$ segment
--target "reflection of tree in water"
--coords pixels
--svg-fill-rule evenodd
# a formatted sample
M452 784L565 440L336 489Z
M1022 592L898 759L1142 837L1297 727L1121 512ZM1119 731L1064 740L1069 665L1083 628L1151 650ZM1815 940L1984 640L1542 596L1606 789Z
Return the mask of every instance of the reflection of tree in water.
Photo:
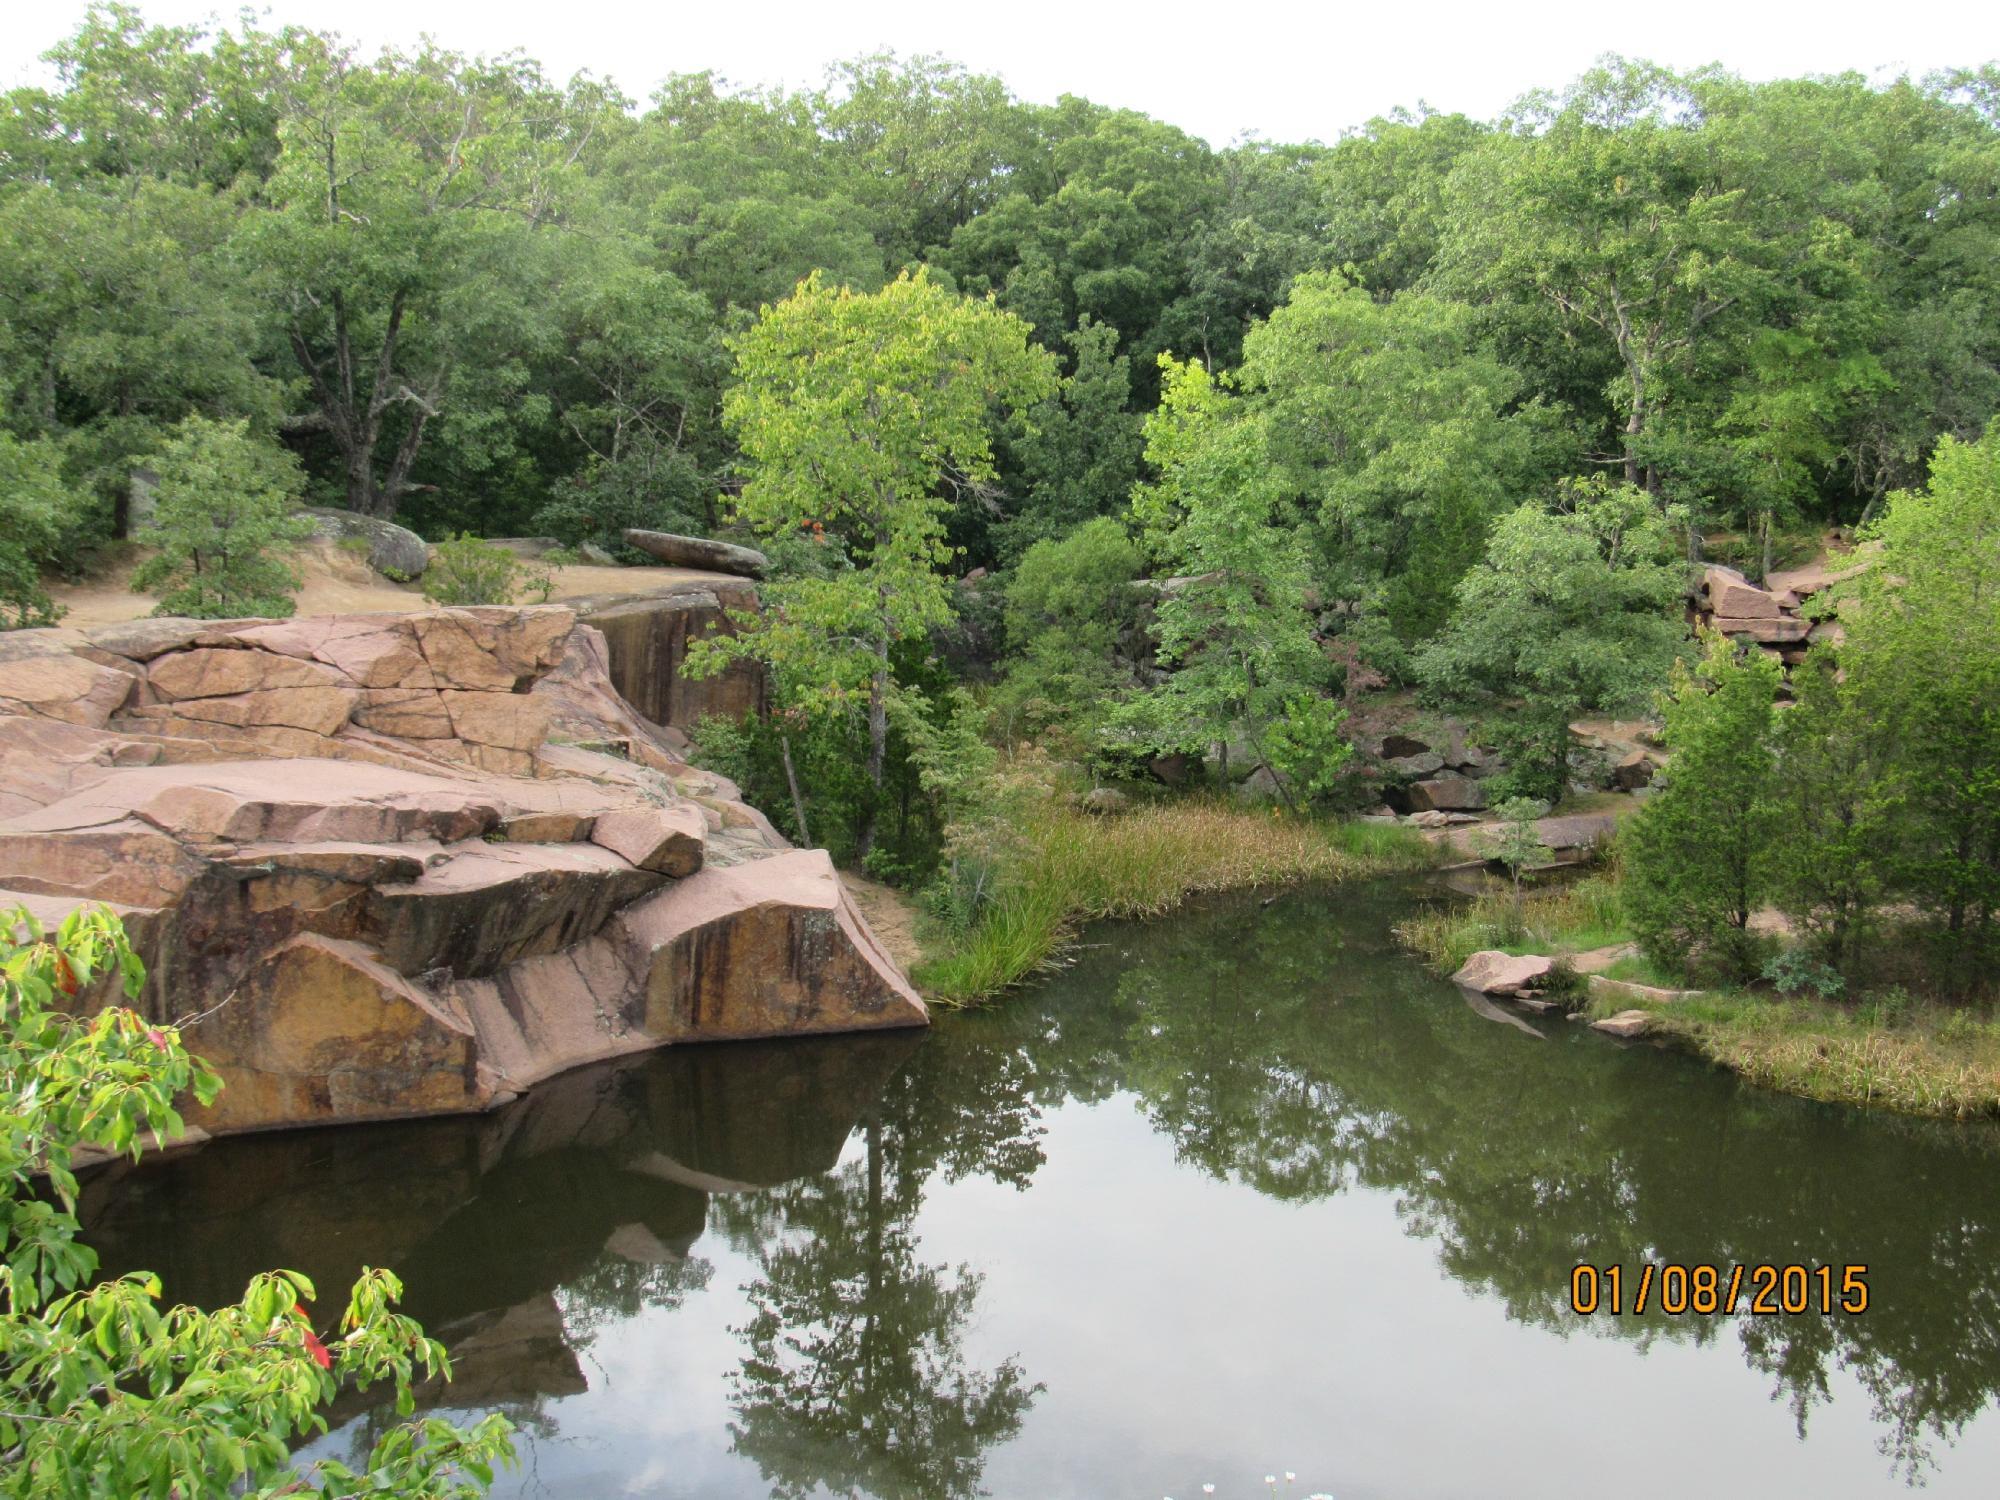
M1643 1048L1621 1051L1560 1021L1540 1022L1541 1041L1483 1020L1389 945L1390 910L1379 895L1355 890L1292 897L1268 912L1253 899L1221 902L1145 930L1122 957L1084 961L1021 1009L1008 1028L1060 1053L1074 1024L1096 1072L1122 1075L1184 1163L1284 1199L1317 1199L1353 1183L1393 1191L1410 1233L1436 1242L1443 1267L1457 1280L1501 1299L1512 1316L1562 1333L1704 1341L1736 1332L1749 1365L1769 1375L1803 1424L1842 1367L1871 1395L1883 1453L1910 1478L2000 1391L2000 1158L1992 1134L1898 1121L1784 1099ZM1869 1263L1875 1303L1859 1318L1576 1318L1568 1308L1568 1269L1580 1262L1625 1264L1630 1285L1641 1261L1718 1264ZM1102 1045L1112 1015L1123 1039L1121 1060ZM1076 1071L1045 1058L1046 1074Z
M633 1259L622 1253L610 1252L579 1275L554 1289L571 1347L579 1353L592 1344L602 1330L638 1316L643 1311L671 1311L681 1306L689 1294L706 1290L713 1273L712 1263L703 1257Z
M778 1219L758 1248L760 1276L744 1289L753 1308L748 1324L736 1330L747 1346L734 1386L737 1419L731 1428L735 1449L754 1460L775 1494L798 1497L823 1486L832 1492L929 1500L977 1495L987 1448L1015 1433L1036 1393L1012 1356L990 1369L969 1369L962 1342L982 1281L966 1268L928 1264L919 1259L914 1226L926 1177L938 1161L909 1151L899 1120L879 1116L867 1122L863 1158L827 1175L785 1184L751 1211Z
M1725 1075L1544 1021L1539 1040L1476 1015L1393 947L1388 928L1408 903L1388 887L1201 903L1165 923L1104 928L1070 971L989 1011L945 1018L931 1035L685 1050L554 1081L509 1111L462 1121L239 1140L86 1186L86 1220L109 1269L160 1268L173 1296L213 1303L237 1296L251 1268L288 1263L337 1288L363 1260L405 1272L412 1310L461 1355L453 1407L495 1409L545 1429L548 1402L584 1388L578 1357L605 1328L679 1301L708 1282L699 1238L717 1233L756 1264L735 1387L735 1442L777 1491L954 1497L976 1493L988 1450L1017 1431L1038 1390L1014 1358L976 1366L965 1346L982 1288L974 1273L921 1260L915 1224L929 1184L979 1176L1024 1189L1044 1162L1045 1112L1128 1093L1190 1168L1303 1202L1359 1185L1393 1193L1408 1232L1433 1244L1445 1271L1529 1324L1626 1340L1734 1338L1804 1424L1844 1368L1870 1396L1884 1454L1911 1477L2000 1391L2000 1134L1817 1107L1740 1086ZM1874 1304L1861 1318L1575 1318L1566 1304L1570 1266L1644 1261L1704 1264L1868 1263ZM865 1120L855 1159L835 1165L855 1119Z

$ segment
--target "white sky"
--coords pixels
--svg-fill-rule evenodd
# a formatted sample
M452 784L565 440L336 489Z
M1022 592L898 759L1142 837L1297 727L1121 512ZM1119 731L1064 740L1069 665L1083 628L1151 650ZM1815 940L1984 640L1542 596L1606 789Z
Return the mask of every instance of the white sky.
M1855 69L1872 74L1982 63L2000 55L2000 9L1989 0L1824 0L1666 0L1640 6L1604 0L1298 2L1294 0L1121 3L1086 0L1005 0L975 6L959 0L839 0L651 5L632 0L270 0L270 18L336 31L371 50L428 32L456 50L477 53L520 48L560 77L585 68L642 99L669 73L710 68L739 84L816 84L827 62L887 45L905 54L934 52L1005 78L1019 97L1047 102L1068 91L1168 120L1221 145L1246 130L1273 140L1326 139L1400 105L1420 102L1489 119L1531 86L1561 86L1607 50L1684 67L1717 61L1753 79ZM87 0L0 0L0 87L42 79L37 55L75 27ZM148 20L178 23L234 11L225 0L141 0Z

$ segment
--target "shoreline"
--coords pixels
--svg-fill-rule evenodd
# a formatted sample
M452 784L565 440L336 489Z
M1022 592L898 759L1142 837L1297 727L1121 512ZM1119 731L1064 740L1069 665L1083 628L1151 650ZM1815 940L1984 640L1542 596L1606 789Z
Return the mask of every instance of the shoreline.
M1678 990L1676 977L1657 973L1639 954L1617 911L1617 879L1601 869L1565 886L1537 891L1526 898L1518 937L1504 942L1507 897L1479 897L1452 912L1428 912L1397 925L1397 939L1442 978L1457 972L1469 952L1487 947L1577 962L1576 1013L1593 1021L1637 1013L1645 1018L1636 1034L1661 1040L1766 1089L1807 1099L1957 1123L2000 1120L2000 1022L1971 1009L1918 998L1895 986L1848 1001L1832 1001L1754 989Z

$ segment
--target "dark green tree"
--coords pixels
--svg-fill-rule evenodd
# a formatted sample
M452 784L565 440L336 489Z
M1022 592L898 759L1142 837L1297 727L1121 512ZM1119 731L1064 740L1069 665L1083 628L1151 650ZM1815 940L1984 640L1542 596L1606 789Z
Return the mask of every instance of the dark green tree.
M1416 654L1416 672L1432 695L1466 711L1489 717L1516 790L1554 803L1569 789L1570 724L1583 714L1633 708L1664 681L1685 640L1682 606L1687 578L1666 520L1644 494L1631 487L1598 480L1565 484L1553 504L1526 503L1495 524L1483 559L1459 582L1449 623Z
M1736 981L1756 976L1760 945L1748 924L1771 893L1774 857L1784 831L1775 799L1774 713L1782 669L1771 654L1711 634L1698 668L1678 664L1664 708L1665 738L1672 757L1660 775L1654 794L1622 829L1620 848L1625 874L1622 897L1634 932L1648 957L1677 972L1708 971Z

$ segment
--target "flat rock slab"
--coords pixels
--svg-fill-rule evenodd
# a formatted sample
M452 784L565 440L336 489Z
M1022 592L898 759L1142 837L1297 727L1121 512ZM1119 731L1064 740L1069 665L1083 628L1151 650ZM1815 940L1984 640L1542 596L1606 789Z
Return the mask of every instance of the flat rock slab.
M1580 814L1539 819L1534 824L1538 840L1547 848L1558 851L1587 848L1605 841L1615 829L1617 815L1610 813Z
M1593 1029L1618 1037L1631 1038L1642 1035L1649 1029L1651 1018L1647 1011L1634 1009L1622 1012L1607 1018L1595 1020L1590 1023Z
M1497 950L1483 950L1470 956L1461 969L1452 975L1452 983L1486 994L1510 996L1535 987L1549 974L1554 962L1550 957L1535 955L1514 956Z
M690 568L705 569L752 578L761 578L769 568L768 558L761 551L711 539L628 527L622 534L627 544L667 564Z
M1669 1004L1700 997L1704 992L1699 990L1665 988L1609 978L1601 974L1591 974L1587 980L1591 993L1617 999L1634 1000L1652 1004Z
M1711 621L1715 629L1725 635L1764 644L1780 644L1806 640L1811 630L1811 622L1795 616L1772 618L1758 618L1726 617L1718 615Z
M1766 585L1774 591L1787 592L1801 598L1820 592L1835 584L1848 580L1867 570L1870 561L1864 556L1857 562L1852 554L1844 556L1826 556L1798 569L1775 571L1766 576Z
M1619 943L1570 955L1569 961L1571 968L1579 974L1590 975L1600 974L1620 960L1636 953L1636 945L1629 943Z

